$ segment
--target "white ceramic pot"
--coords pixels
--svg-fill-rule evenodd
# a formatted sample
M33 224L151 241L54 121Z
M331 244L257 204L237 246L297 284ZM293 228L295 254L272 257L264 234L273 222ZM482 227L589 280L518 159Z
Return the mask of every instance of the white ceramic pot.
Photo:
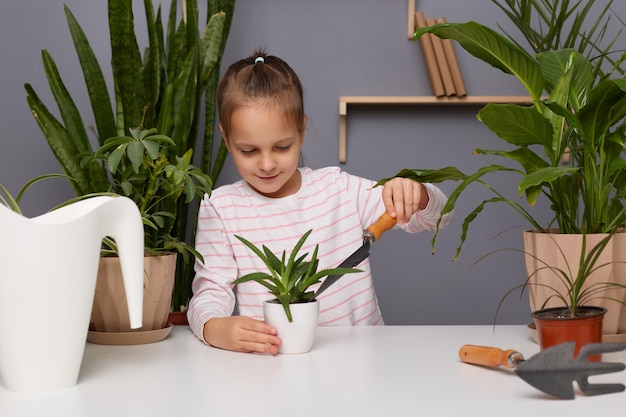
M290 354L305 353L310 351L314 343L319 317L319 302L316 300L311 302L291 304L290 307L293 321L289 322L283 307L277 300L268 300L263 303L265 322L269 325L277 329L278 335L282 340L282 344L279 348L279 353L286 353Z

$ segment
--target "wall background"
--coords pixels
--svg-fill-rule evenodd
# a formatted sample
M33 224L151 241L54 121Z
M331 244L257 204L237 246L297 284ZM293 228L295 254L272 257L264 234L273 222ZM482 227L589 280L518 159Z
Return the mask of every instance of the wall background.
M262 0L237 0L223 66L252 53L254 48L263 47L288 61L300 76L305 89L305 108L309 121L304 150L306 163L313 168L338 164L338 96L343 95L431 95L419 45L406 39L406 0ZM430 234L408 235L392 231L371 248L375 283L386 324L492 324L500 296L525 278L522 256L511 252L495 255L473 266L478 257L496 248L509 247L521 248L522 221L504 206L489 207L472 225L461 258L452 263L463 217L488 194L479 191L460 200L454 222L441 232L435 253L431 255ZM0 19L0 123L1 132L0 181L14 194L31 177L60 170L27 106L23 84L31 83L44 102L55 110L41 63L41 49L51 52L74 99L85 108L83 117L91 123L88 99L63 12L65 3L78 19L107 74L110 55L106 0L22 0L4 3ZM453 164L466 173L485 163L485 157L472 156L473 148L499 146L493 135L475 119L479 106L373 106L349 108L347 162L342 168L356 175L377 179L393 175L403 168L437 168ZM445 16L449 22L475 20L495 28L498 23L511 33L515 32L502 12L488 0L417 0L416 8L430 17ZM506 95L525 94L517 81L474 59L457 46L455 47L469 95ZM58 179L36 185L22 201L26 215L38 215L73 195L70 186ZM497 321L501 324L517 324L530 322L527 299L514 296L507 299ZM229 160L219 183L235 181L239 177ZM501 189L516 197L514 177L501 183ZM626 3L619 1L613 6L621 17L626 16ZM141 25L143 2L135 1L137 24ZM169 0L162 1L164 11L169 9ZM615 49L625 49L622 41ZM448 194L452 186L443 186ZM546 216L534 209L540 218Z

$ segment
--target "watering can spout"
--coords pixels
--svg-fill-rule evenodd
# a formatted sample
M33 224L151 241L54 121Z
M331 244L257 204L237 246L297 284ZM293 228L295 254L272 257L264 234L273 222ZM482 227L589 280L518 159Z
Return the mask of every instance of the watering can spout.
M108 201L102 208L107 212L103 217L102 228L103 235L113 237L117 245L127 302L130 322L130 327L134 329L142 327L144 267L144 234L140 213L135 203L127 198L117 197Z

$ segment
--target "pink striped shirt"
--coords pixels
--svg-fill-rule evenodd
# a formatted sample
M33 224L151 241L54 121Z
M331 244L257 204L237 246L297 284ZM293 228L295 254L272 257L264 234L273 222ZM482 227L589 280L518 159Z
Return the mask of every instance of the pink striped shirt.
M268 198L255 193L244 180L217 188L210 197L203 200L200 207L195 248L204 256L204 265L197 261L195 266L196 274L192 285L193 295L187 313L191 329L203 341L203 326L210 318L231 316L237 303L239 314L263 320L262 301L272 298L266 288L255 282L249 282L238 285L235 291L231 283L238 277L254 271L268 271L263 262L234 236L242 236L259 247L264 244L278 256L285 250L289 251L306 231L314 229L299 253L311 253L319 243L319 270L336 267L362 245L362 230L376 221L385 210L381 195L383 187L372 188L375 182L342 172L337 166L315 170L301 167L302 185L298 192L285 198ZM320 296L320 325L378 325L383 323L373 285L369 260L365 260L357 267L364 272L344 276ZM411 233L435 229L437 220L447 197L433 184L425 184L430 200L427 207L414 215L408 224L394 226ZM442 226L450 219L444 218Z

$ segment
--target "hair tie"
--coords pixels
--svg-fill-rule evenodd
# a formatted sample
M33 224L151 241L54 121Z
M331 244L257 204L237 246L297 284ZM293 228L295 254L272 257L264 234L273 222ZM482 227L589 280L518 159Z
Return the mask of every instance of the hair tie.
M262 56L258 56L255 60L254 62L255 64L260 62L263 63L265 62L263 57Z

